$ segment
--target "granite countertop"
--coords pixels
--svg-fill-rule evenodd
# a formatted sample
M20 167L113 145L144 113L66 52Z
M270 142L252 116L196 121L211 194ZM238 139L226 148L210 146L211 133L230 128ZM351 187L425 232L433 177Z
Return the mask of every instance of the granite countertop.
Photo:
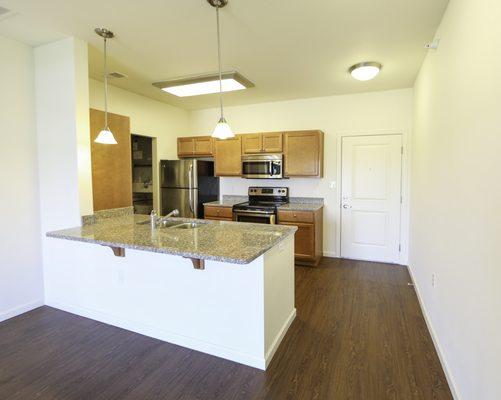
M248 201L248 197L246 196L232 196L224 195L222 199L222 200L215 201L204 203L204 205L223 207L233 207L233 204L234 205Z
M324 206L323 203L303 203L299 202L297 203L292 202L278 207L278 210L289 211L312 211L312 212L316 211L320 209Z
M324 202L323 198L311 198L295 197L291 197L288 204L283 205L278 207L279 210L292 211L316 211L324 206ZM248 201L248 196L236 196L224 195L222 199L223 200L204 203L204 205L223 207L232 207L236 204Z
M91 243L108 246L162 253L200 259L219 261L238 264L248 264L295 232L298 228L291 226L273 225L187 219L179 218L173 218L169 220L183 222L192 221L201 222L201 226L193 229L159 228L152 231L149 221L149 216L141 215L131 215L124 212L105 218L93 218L85 220L83 226L46 233L48 237Z

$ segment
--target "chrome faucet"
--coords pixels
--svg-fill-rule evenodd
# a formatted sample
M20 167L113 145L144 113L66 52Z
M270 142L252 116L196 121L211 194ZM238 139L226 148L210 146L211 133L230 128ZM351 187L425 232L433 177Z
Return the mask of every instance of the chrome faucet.
M174 209L164 217L159 217L156 211L154 210L151 211L150 216L151 225L152 229L154 229L159 225L166 221L170 218L174 216L174 217L179 215L179 211L178 209Z

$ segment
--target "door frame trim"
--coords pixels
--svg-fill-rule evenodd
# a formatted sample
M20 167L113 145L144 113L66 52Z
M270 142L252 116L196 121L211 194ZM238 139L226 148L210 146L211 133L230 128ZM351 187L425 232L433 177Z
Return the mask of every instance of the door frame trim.
M410 181L410 136L407 130L398 129L392 130L387 130L377 129L375 130L352 131L346 132L338 132L337 137L337 147L336 151L337 155L336 166L336 207L335 212L336 222L336 241L335 245L337 258L341 258L341 200L342 178L342 142L344 137L386 136L391 135L401 135L403 152L402 157L401 180L401 189L402 201L400 209L400 240L401 250L398 259L396 263L402 265L408 265L409 233L409 209L410 189L409 185Z

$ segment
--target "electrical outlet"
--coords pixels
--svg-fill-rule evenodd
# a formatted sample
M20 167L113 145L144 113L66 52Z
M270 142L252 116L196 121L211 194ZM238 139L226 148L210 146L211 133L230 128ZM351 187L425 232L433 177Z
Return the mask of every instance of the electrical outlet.
M121 286L122 285L125 283L125 274L124 270L119 270L118 273L118 282Z
M336 189L336 181L331 181L329 185L330 189Z

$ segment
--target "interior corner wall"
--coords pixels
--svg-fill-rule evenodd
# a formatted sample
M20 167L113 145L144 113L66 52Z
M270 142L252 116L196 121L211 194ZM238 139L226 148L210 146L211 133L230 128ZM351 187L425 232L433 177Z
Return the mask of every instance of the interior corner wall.
M54 241L44 236L46 232L80 225L81 211L90 208L88 193L81 193L79 189L89 186L88 182L82 183L82 178L88 180L90 175L79 171L83 152L85 160L89 142L81 141L79 136L85 133L89 117L87 95L88 86L87 61L87 46L85 42L74 38L73 37L34 48L35 70L35 95L38 153L38 172L40 192L40 213L44 275L45 300L51 292L52 272L56 265L55 259L57 258Z
M2 92L0 96L0 131L2 135L2 144L0 148L0 178L2 185L0 200L0 216L2 228L0 232L0 321L20 314L43 304L43 281L39 213L35 108L34 65L32 48L21 43L0 36L0 85Z
M303 99L239 106L225 107L225 115L233 130L242 133L312 129L319 129L325 132L324 159L324 178L296 178L274 181L221 178L221 194L247 195L247 188L252 185L261 186L272 186L281 185L290 187L292 197L323 197L325 202L324 219L324 256L339 256L337 245L337 232L340 213L337 151L340 144L340 137L346 135L365 135L395 133L401 133L405 144L409 137L412 125L413 89L401 89L348 95ZM219 117L217 109L208 109L190 112L190 135L207 135L212 131ZM407 219L408 211L404 208L402 222L403 240L402 245L406 248ZM406 263L407 259L403 257L402 263ZM404 186L408 183L405 176Z
M189 127L189 114L186 110L151 99L114 86L110 84L108 98L108 108L110 112L130 117L131 133L152 137L156 139L157 160L168 159L177 159L177 137L187 135ZM89 100L90 108L104 110L104 90L103 83L93 79L89 79ZM154 208L158 210L159 189L158 176L159 165L155 165L153 174L154 187L156 191L154 195Z
M501 388L498 379L501 356L501 292L499 288L501 280L501 247L499 243L501 236L501 169L499 165L501 144L501 76L498 69L501 64L501 3L488 0L456 0L450 2L436 35L440 42L438 49L428 53L415 85L415 104L412 152L410 258L410 266L424 311L457 398L490 400L501 399Z

